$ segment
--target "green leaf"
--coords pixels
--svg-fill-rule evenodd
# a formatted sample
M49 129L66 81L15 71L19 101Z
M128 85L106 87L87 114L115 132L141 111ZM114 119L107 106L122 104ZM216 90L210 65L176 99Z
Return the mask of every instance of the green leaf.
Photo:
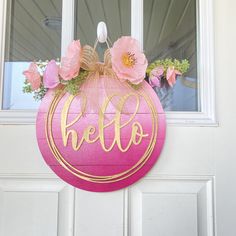
M164 70L164 77L166 77L166 73L168 68L171 67L173 67L181 73L183 74L187 72L189 68L190 65L188 60L185 59L180 61L180 60L168 58L167 59L159 60L154 61L154 62L149 65L146 72L147 72L148 76L149 76L151 71L155 68L159 66L163 66Z
M65 83L65 91L66 91L71 94L74 95L78 94L80 88L82 84L83 84L87 77L89 72L87 71L82 70L77 77L74 78L70 80L65 82L64 80L63 83Z

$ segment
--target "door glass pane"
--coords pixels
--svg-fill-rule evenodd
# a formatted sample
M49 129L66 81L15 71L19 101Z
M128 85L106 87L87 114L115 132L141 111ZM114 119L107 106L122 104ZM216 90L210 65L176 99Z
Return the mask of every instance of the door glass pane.
M22 72L28 68L30 62L33 61L43 60L44 61L52 58L56 59L60 57L61 45L61 24L62 4L62 0L42 0L38 1L34 0L13 0L8 2L8 14L6 36L5 64L4 73L4 86L3 109L36 109L40 103L34 101L32 95L24 94L22 91L23 84L25 79Z
M104 21L106 23L108 30L108 35L112 43L116 40L123 35L131 35L131 4L130 0L89 0L91 1L83 0L76 0L76 11L75 38L80 40L83 45L88 44L92 46L94 45L97 35L97 25L100 21ZM100 56L102 56L103 52L106 48L106 44L99 44L97 50Z
M179 76L173 89L166 90L165 88L155 88L155 89L159 96L163 106L166 111L199 111L200 109L198 99L198 89L197 66L196 17L196 0L144 0L144 49L150 63L158 59L175 58L180 60L184 59L188 59L190 63L190 67L187 73L183 76Z

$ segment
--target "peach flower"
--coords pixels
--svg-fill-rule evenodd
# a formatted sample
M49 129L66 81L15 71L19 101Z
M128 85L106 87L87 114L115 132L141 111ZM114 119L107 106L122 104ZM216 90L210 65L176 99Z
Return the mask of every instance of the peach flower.
M30 83L32 90L36 90L40 88L41 83L41 79L40 74L38 71L38 69L36 63L32 62L29 67L28 70L24 71L23 74L24 74L26 78L28 83Z
M127 80L133 84L138 84L142 82L144 80L148 63L146 58L144 54L141 52L139 42L135 39L129 36L123 36L116 41L110 51L111 55L112 67L119 79L124 80L122 81Z
M181 75L181 71L180 73L179 71L174 69L174 67L169 67L167 70L166 78L168 83L172 88L173 86L176 82L176 77L179 75Z
M149 80L150 85L153 87L161 87L161 79L164 73L164 67L162 66L157 66L157 67L153 69L150 73Z
M55 60L51 60L47 65L46 69L45 69L43 77L43 81L45 88L54 88L58 85L60 81L59 80L59 76L58 71L59 73L59 68Z
M72 41L68 47L65 57L62 57L61 62L61 67L59 71L60 76L65 80L70 80L75 77L79 74L80 67L81 49L81 45L79 40L73 41Z

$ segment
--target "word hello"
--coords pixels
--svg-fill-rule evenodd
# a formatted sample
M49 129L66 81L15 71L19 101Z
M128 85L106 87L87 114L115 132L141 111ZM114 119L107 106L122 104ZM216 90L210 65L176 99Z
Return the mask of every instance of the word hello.
M75 123L80 122L80 120L83 116L83 110L85 110L86 103L87 99L86 97L81 97L82 101L81 104L81 111L76 118L72 121L68 123L68 118L69 110L75 96L70 95L66 101L63 107L61 115L61 130L62 138L64 146L68 146L68 140L71 134L72 146L73 150L78 151L84 142L91 144L100 141L102 147L105 152L111 151L116 144L121 152L125 152L133 145L138 145L143 141L141 140L149 135L144 133L142 126L138 121L133 121L138 111L140 103L140 99L138 95L134 93L131 93L124 96L120 96L119 99L114 116L109 122L105 123L105 114L107 109L113 98L119 96L115 94L105 99L102 105L99 109L98 116L98 126L89 125L85 127L82 133L80 134L75 130L71 128ZM122 123L121 120L121 115L125 105L127 108L128 101L131 97L135 98L136 106L133 114L129 114L129 119ZM121 130L128 125L131 125L131 130L129 140L125 147L121 145ZM109 146L105 140L105 133L107 129L113 125L114 137ZM94 135L97 133L97 136Z

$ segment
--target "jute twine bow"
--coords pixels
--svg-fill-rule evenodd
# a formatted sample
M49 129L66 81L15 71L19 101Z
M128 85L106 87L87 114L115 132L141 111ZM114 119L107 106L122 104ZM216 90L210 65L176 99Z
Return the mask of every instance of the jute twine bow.
M99 62L99 58L98 54L95 49L96 45L94 48L88 45L85 45L82 50L81 68L88 71L88 75L83 84L81 85L80 92L81 96L83 94L87 98L86 107L86 113L96 113L101 112L101 107L104 102L104 99L108 98L112 98L110 101L115 109L120 111L127 114L130 108L126 107L121 108L120 98L125 96L131 92L137 94L138 92L131 88L131 86L125 81L121 81L114 72L112 68L111 56L109 46L104 55L104 62ZM136 98L133 97L129 99L129 104L135 106Z
M98 79L101 75L105 76L109 76L117 79L117 77L113 70L112 69L111 56L109 47L105 52L104 55L104 62L99 62L99 59L98 54L95 50L95 49L88 45L85 45L83 48L82 53L81 68L89 72L88 77L93 77L94 79Z

